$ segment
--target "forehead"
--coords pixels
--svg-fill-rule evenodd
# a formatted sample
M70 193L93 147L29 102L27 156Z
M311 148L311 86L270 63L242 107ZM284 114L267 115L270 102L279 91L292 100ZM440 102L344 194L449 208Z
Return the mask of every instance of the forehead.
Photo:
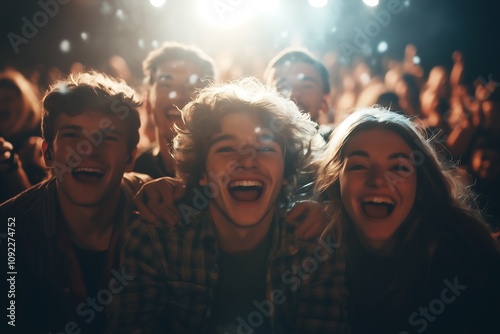
M348 154L353 151L363 151L368 152L370 156L380 157L384 157L388 154L397 152L409 154L411 153L411 148L401 136L392 131L385 129L372 129L368 130L363 130L356 134L347 142L345 153Z
M205 71L203 67L199 64L193 61L180 59L173 59L162 62L158 67L157 73L166 73L180 75L189 75L194 74L201 78L205 76Z
M313 65L307 63L299 62L292 62L288 61L275 67L274 71L273 76L274 81L286 80L290 81L295 80L302 80L306 78L312 79L320 84L322 82L320 73L316 69Z
M279 141L274 133L264 124L260 121L256 114L235 111L222 117L220 121L220 131L213 134L212 138L222 137L229 140L246 141Z
M90 109L86 109L77 115L73 116L63 113L58 116L55 123L55 131L59 130L64 126L73 126L78 127L84 129L88 131L97 130L102 130L103 131L107 129L113 128L125 134L125 125L123 121L118 117L114 115L110 115L101 113L95 110Z

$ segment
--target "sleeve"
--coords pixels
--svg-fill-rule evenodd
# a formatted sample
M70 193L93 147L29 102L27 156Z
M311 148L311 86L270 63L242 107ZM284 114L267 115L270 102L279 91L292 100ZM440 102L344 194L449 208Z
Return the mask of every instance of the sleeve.
M350 328L347 321L347 306L346 304L348 295L345 280L345 262L337 250L338 244L335 243L332 236L328 236L318 243L312 243L300 248L308 250L302 259L298 269L302 271L304 279L297 292L297 307L296 328L295 333L306 333L310 334L317 333L333 333L337 334L344 333L350 333Z
M135 217L126 232L124 243L121 253L120 267L118 273L127 279L123 290L115 296L108 310L109 322L108 333L129 333L133 334L146 333L160 333L160 324L166 310L166 306L168 301L166 280L165 282L166 263L163 259L163 248L159 240L156 229Z

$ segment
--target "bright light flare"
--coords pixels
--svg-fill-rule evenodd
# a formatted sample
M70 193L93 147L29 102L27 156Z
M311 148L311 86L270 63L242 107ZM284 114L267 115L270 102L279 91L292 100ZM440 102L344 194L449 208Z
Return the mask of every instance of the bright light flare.
M150 0L150 4L154 7L158 8L163 6L166 2L166 0Z
M383 41L382 41L378 44L377 49L377 51L380 53L384 53L386 50L387 52L388 46L387 42Z
M257 6L261 11L271 13L271 12L275 12L278 10L279 6L279 0L259 0L255 1Z
M238 0L226 1L228 0L216 0L212 1L202 0L198 0L198 7L200 15L210 24L221 27L232 27L240 25L249 19L255 12L257 3L252 1Z
M309 0L309 5L315 8L321 8L327 5L328 4L328 0Z
M378 6L379 2L379 0L363 0L364 4L370 7L374 7Z
M63 53L67 53L69 52L71 48L71 44L70 44L69 40L62 40L60 44L60 49Z

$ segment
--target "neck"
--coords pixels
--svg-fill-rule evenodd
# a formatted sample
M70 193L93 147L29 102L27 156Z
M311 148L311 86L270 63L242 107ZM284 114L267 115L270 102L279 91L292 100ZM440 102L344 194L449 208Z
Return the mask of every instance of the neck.
M237 225L227 217L222 216L210 207L216 230L219 246L224 251L228 253L235 253L248 251L254 249L266 236L272 224L274 210L272 210L266 214L260 222L250 227L242 227Z
M89 206L87 207L78 205L72 202L66 197L58 192L59 201L63 219L68 229L70 240L81 248L93 250L105 250L108 248L114 224L114 217L119 208L120 192L118 188L118 192L98 205L99 206Z
M160 149L159 154L161 158L166 171L169 175L175 175L175 161L170 152L171 147L171 143L167 142L168 141L163 138L159 138L159 145Z

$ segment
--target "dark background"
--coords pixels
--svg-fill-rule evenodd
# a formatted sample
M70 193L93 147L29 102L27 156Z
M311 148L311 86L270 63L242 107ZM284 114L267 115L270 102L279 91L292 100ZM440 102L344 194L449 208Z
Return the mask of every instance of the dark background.
M155 8L146 0L69 0L67 4L59 5L58 13L48 21L28 43L19 45L19 52L15 53L8 37L9 31L22 36L23 16L33 23L33 16L42 9L37 1L22 0L18 1L3 1L0 5L0 66L13 65L26 72L35 69L45 69L56 64L62 71L68 71L72 63L77 61L94 68L102 68L109 57L116 54L126 59L134 72L140 76L140 63L151 49L163 41L170 40L196 44L215 57L222 50L231 52L237 64L261 56L263 64L279 50L291 44L301 44L320 54L330 50L337 50L341 41L353 44L354 27L362 28L373 18L361 0L330 0L328 5L320 10L310 7L306 0L281 0L279 11L269 14L260 12L237 27L215 28L204 21L199 9L201 0L169 0L160 8ZM434 65L451 66L451 55L454 50L461 50L465 58L468 78L473 79L481 75L486 78L490 75L498 81L499 77L500 7L496 1L448 0L407 0L409 5L402 13L393 16L389 25L381 29L380 33L369 41L373 48L383 39L390 46L385 55L401 60L405 45L411 43L416 45L423 69L427 71ZM71 50L63 54L59 46L63 39L70 40ZM380 63L380 55L375 52L368 58L375 67ZM388 0L381 0L375 11L387 8ZM248 10L243 0L242 5L233 12ZM82 32L88 33L88 40L84 41L81 37ZM204 0L207 5L213 4L215 0ZM116 13L121 10L121 18ZM258 75L262 73L243 73ZM52 0L40 0L45 3Z

